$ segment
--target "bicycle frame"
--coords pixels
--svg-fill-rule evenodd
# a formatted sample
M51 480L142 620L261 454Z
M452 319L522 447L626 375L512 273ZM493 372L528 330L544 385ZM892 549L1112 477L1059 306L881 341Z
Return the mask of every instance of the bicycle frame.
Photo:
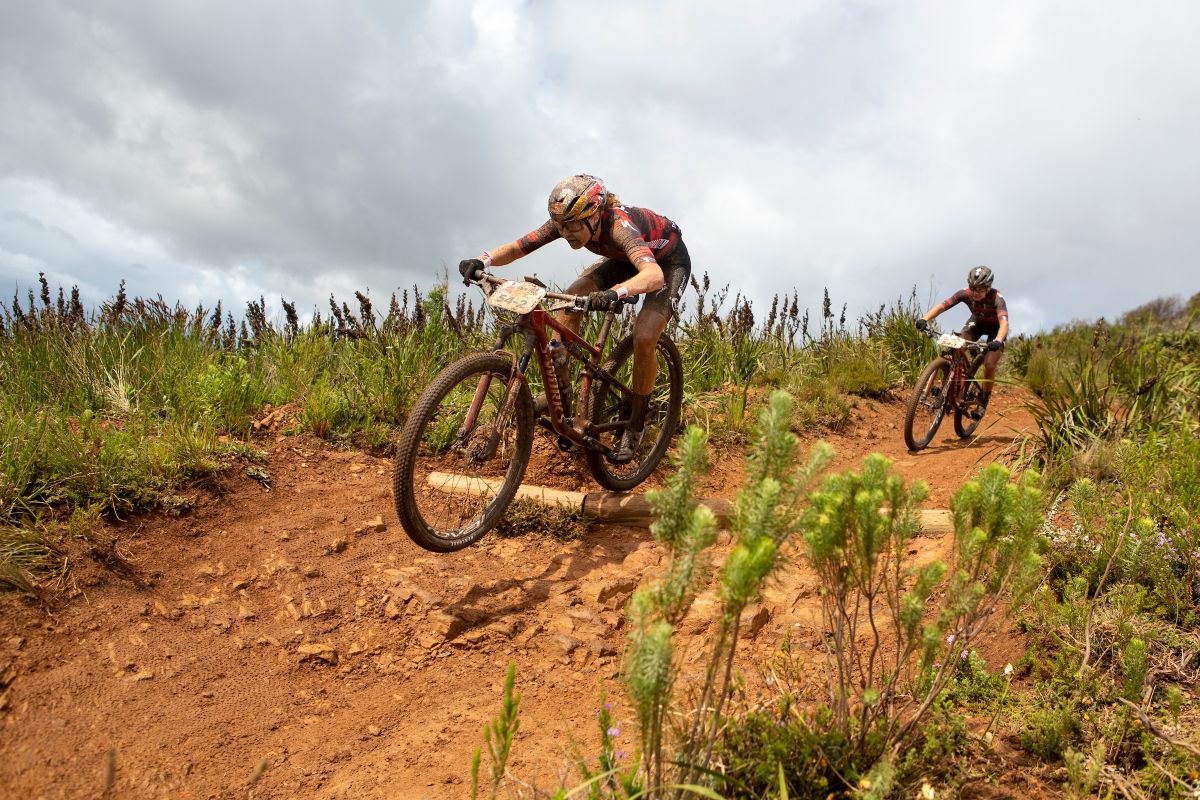
M986 349L980 348L978 353L973 356L969 355L970 346L966 346L954 349L950 357L952 366L950 379L948 383L946 395L943 401L949 410L959 410L963 408L961 401L966 388L967 382L964 376L968 369L978 370L978 365L986 355Z
M595 345L553 317L552 312L540 306L520 315L517 322L502 324L492 352L510 356L513 366L502 403L482 458L487 459L493 456L498 445L499 433L507 425L520 384L527 381L526 374L532 355L536 351L546 393L549 423L555 432L573 443L607 453L610 448L599 441L597 434L620 427L624 423L613 423L598 428L588 422L584 400L589 394L594 378L605 381L628 395L632 392L631 388L600 367L603 351L609 337L615 312L606 312ZM560 395L558 377L550 352L551 337L548 328L557 332L569 357L581 362L583 369L576 414L573 419L567 419ZM483 376L458 435L463 436L473 428L491 381L491 376ZM504 348L504 343L516 333L523 334L524 344L520 356ZM550 298L569 300L578 306L578 298L570 295L546 293Z

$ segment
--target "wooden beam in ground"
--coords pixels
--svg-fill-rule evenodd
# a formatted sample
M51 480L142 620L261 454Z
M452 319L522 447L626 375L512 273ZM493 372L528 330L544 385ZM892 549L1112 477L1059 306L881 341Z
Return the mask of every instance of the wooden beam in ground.
M604 523L649 527L655 518L651 507L644 495L600 491L585 493L522 484L517 490L516 497L579 512ZM436 490L454 494L495 494L503 481L495 479L486 479L441 472L432 472L427 477L427 483ZM931 533L944 533L952 530L952 520L949 510L921 510L921 529ZM698 502L712 510L721 526L728 526L733 510L732 503L726 499L702 498Z

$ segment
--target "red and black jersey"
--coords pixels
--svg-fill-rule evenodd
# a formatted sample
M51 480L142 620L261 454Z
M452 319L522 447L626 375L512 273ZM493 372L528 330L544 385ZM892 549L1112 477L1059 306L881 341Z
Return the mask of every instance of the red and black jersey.
M600 237L584 245L589 251L613 260L623 260L635 265L644 260L653 260L670 255L681 239L681 232L678 226L669 219L650 210L631 206L618 206L602 210ZM527 255L561 236L549 219L542 226L517 240L517 244L523 254Z
M1008 314L1004 297L997 289L989 289L982 299L975 300L970 297L968 290L964 288L943 301L944 310L948 310L959 303L965 303L972 314L980 325L987 326L998 325L1000 320L1008 321Z

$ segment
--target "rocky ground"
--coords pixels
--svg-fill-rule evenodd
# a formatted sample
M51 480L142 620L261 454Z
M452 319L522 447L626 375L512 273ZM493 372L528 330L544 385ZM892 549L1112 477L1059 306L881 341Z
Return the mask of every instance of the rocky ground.
M625 633L624 604L639 583L664 565L664 552L643 529L594 524L580 540L564 541L536 534L505 539L492 535L461 553L437 556L414 547L394 519L388 460L334 448L316 438L269 436L260 441L268 459L255 479L240 470L226 478L223 493L197 492L195 509L180 518L152 514L95 531L114 540L123 561L75 563L68 582L38 603L12 595L0 597L0 798L461 798L468 795L470 758L499 703L506 664L515 662L522 715L511 769L524 780L552 787L568 772L572 741L591 754L596 745L595 715L603 695L612 701L630 751L634 730L618 676ZM826 437L838 450L837 468L855 467L872 450L889 454L902 474L931 483L930 508L943 508L960 483L985 463L1008 453L1031 422L1011 395L999 394L978 437L960 443L948 422L928 450L909 455L901 439L902 403L860 401L852 431ZM818 603L812 578L793 568L747 613L748 641L738 663L751 677L789 633L801 660L819 658ZM544 438L527 481L571 489L594 490L581 465L555 451ZM697 665L716 607L715 596L703 594L685 625L683 665ZM741 459L725 449L700 493L732 499L741 478ZM993 665L1020 653L1019 641L1000 635L984 654ZM917 559L944 553L945 537L926 535L917 540ZM715 549L718 563L729 548L725 533Z

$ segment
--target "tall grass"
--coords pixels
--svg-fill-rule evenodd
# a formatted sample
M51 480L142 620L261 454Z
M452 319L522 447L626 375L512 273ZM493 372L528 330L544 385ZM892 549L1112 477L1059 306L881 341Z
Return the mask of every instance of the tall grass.
M356 292L353 304L330 297L328 310L302 323L293 303L281 300L281 313L273 313L262 298L248 303L239 316L221 306L191 309L156 298L127 297L124 287L89 315L75 290L54 294L42 275L38 292L0 305L0 355L6 368L0 375L0 525L20 527L39 512L95 507L115 516L176 502L178 492L195 480L213 480L245 451L254 424L269 409L288 407L292 428L358 446L387 447L418 394L437 371L463 352L490 346L493 333L485 311L460 295L451 309L446 282L390 296L386 309L377 309L368 295ZM749 299L713 287L705 274L692 282L670 327L682 353L690 422L705 414L710 435L742 435L753 405L775 387L788 389L798 398L793 423L839 428L848 422L852 396L883 397L926 356L912 341L911 319L919 313L914 296L860 320L855 331L825 293L819 322L812 324L796 293L775 298L765 319L758 319ZM614 342L630 330L629 314L613 329Z

